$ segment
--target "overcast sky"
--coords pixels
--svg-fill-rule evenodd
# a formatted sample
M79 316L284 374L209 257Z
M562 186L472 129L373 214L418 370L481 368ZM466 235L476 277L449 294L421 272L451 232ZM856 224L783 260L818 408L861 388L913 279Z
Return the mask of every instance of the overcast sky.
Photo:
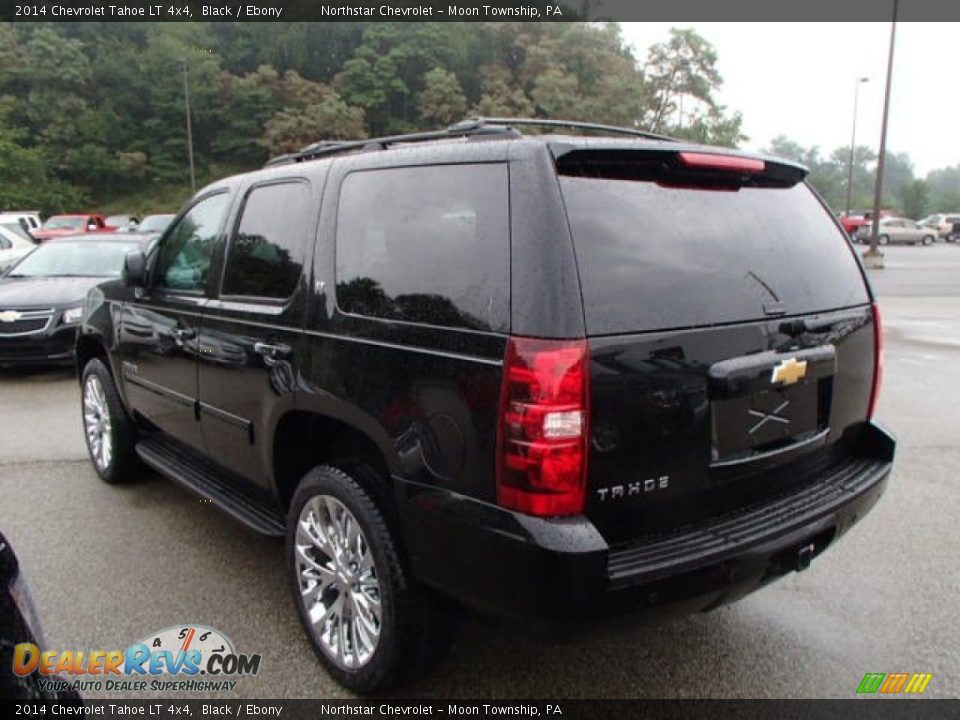
M718 56L718 69L724 81L719 100L730 109L742 111L748 149L761 149L776 135L783 134L805 146L818 145L825 156L838 147L848 147L850 142L855 78L869 76L870 82L861 85L856 142L878 148L879 142L890 23L686 23L622 23L623 33L639 61L645 60L649 45L666 40L670 27L693 28L715 46ZM898 23L887 149L910 154L917 174L922 176L932 169L960 164L960 104L953 88L960 51L960 23Z

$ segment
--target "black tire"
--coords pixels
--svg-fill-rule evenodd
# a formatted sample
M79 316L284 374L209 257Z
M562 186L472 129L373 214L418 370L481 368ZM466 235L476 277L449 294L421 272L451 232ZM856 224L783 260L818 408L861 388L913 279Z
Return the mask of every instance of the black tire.
M922 243L924 246L928 246L933 244L934 243L934 239L933 237L928 235L929 236L924 236L922 239Z
M417 583L405 567L397 545L381 510L354 477L340 469L325 465L313 469L301 481L293 497L288 515L286 551L288 570L295 603L303 626L321 663L333 679L354 692L365 694L380 692L417 677L429 670L442 656L449 644L454 626L454 612L448 603ZM347 509L359 526L375 567L380 609L379 637L374 650L360 667L347 667L332 656L332 650L324 645L309 617L301 588L298 564L297 533L301 515L308 503L327 503L326 498L333 498ZM330 568L337 562L330 558Z
M878 244L882 246L883 246L887 245L889 241L889 237L885 235L880 235L878 238Z
M137 432L120 399L110 371L100 359L94 358L87 363L83 370L81 378L81 418L84 425L84 436L92 464L100 477L107 483L116 484L128 482L136 478L143 469L136 452ZM102 390L102 398L109 421L109 439L112 448L108 462L104 463L101 456L96 456L88 426L86 400L89 385L97 382Z

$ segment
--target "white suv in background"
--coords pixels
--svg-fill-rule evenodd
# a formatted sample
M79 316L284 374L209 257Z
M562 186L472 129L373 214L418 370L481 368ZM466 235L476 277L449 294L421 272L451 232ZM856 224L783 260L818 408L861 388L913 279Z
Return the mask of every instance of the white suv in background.
M5 211L0 213L0 224L6 224L17 223L26 230L31 233L36 230L39 230L42 224L42 220L38 211Z
M960 213L945 214L941 213L931 215L920 221L920 224L932 229L935 229L939 238L945 238L952 230L954 224L960 223Z
M3 273L17 261L36 247L36 244L16 221L5 222L0 218L0 274Z

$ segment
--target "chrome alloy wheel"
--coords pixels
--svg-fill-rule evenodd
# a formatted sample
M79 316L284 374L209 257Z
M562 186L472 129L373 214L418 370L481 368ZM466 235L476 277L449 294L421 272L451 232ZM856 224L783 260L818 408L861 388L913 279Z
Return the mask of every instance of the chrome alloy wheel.
M354 515L335 497L320 494L307 501L301 510L296 531L295 549L300 601L313 633L326 655L343 669L357 669L367 664L376 650L380 637L382 622L380 588L375 565L367 540Z
M83 392L83 411L84 427L91 456L97 467L102 473L109 468L113 458L112 435L112 428L108 406L103 386L100 380L95 374L91 374L86 381Z

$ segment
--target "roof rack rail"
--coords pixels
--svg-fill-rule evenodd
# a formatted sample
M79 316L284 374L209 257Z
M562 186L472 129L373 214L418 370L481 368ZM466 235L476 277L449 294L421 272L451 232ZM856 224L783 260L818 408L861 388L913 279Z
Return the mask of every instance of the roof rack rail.
M664 141L679 142L677 138L638 129L611 125L554 119L494 117L477 116L463 121L452 126L448 129L475 127L482 127L486 125L495 125L505 127L515 127L534 126L564 128L573 128L608 133L628 135Z
M449 126L445 129L387 136L351 141L320 141L307 146L299 151L278 156L268 161L264 167L275 166L306 161L354 151L362 152L386 149L392 145L445 139L483 136L496 137L523 137L517 127L541 127L574 128L599 132L627 135L649 139L676 142L676 138L635 129L609 125L574 121L528 118L472 117Z
M441 130L402 134L351 141L321 141L310 145L297 152L285 154L269 160L265 166L273 166L305 161L353 151L363 151L384 150L393 145L397 144L423 142L461 137L490 136L521 137L521 133L515 129L489 124L472 125L461 127L462 122Z

